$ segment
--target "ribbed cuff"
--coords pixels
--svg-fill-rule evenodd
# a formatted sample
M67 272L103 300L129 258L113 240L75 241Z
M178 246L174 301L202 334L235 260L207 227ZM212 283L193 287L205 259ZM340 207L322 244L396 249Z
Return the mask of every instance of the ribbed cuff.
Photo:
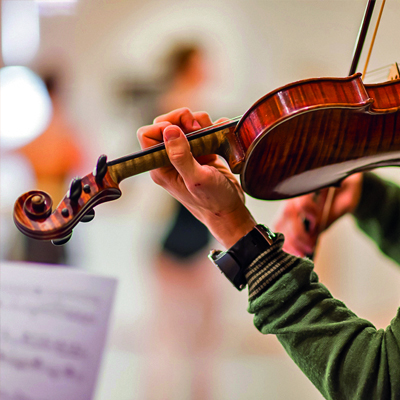
M248 284L249 292L249 300L252 301L266 291L270 287L284 274L288 272L300 262L299 258L281 251L284 241L284 234L278 233L274 243L271 247L261 254L246 268L245 275Z

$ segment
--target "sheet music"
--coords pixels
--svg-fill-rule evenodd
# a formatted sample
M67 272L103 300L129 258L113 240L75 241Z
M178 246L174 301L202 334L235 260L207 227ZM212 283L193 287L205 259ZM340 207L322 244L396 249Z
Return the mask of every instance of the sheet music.
M0 400L89 400L93 398L96 381L104 348L109 318L116 287L116 280L112 278L96 276L65 267L20 263L1 263L0 284Z

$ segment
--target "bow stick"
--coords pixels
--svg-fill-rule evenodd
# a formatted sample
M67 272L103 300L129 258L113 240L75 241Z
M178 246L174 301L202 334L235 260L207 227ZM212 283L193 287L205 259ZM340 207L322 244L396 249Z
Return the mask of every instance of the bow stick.
M368 30L376 0L369 0L366 7L355 45L352 62L350 67L349 76L356 72L360 57ZM329 187L322 213L320 223L317 229L320 233L324 231L328 224L333 201L335 195L336 189L335 187ZM365 77L366 72L379 25L386 0L383 0L378 17L368 53L362 76ZM310 222L305 217L303 220L305 230L308 232L310 228ZM314 253L307 255L310 259L314 258L315 250Z

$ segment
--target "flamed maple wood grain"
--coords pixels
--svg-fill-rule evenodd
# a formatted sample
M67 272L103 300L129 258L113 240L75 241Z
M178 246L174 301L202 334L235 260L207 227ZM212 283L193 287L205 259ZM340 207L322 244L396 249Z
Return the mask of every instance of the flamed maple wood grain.
M239 124L237 129L242 138L242 142L246 152L246 161L241 173L241 182L244 189L251 196L262 199L275 200L293 197L311 192L337 183L354 172L369 170L376 167L400 164L400 81L393 81L379 85L364 85L358 74L343 80L328 79L305 81L278 90L264 97L251 108Z

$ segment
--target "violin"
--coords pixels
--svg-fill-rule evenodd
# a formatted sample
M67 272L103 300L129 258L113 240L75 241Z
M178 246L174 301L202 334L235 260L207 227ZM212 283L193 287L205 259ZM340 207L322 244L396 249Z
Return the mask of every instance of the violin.
M269 93L254 103L242 117L193 132L187 135L194 157L212 154L217 154L225 159L233 173L240 174L241 185L246 193L255 198L267 200L281 200L316 191L326 187L339 185L342 180L352 174L384 166L400 166L400 79L378 84L364 85L360 73L344 78L320 78L303 80L286 85ZM13 216L15 224L21 232L32 238L42 240L52 240L54 244L65 244L70 238L74 227L80 222L88 222L94 218L94 207L104 202L118 199L121 195L120 182L129 177L170 164L164 143L109 162L105 155L100 156L93 172L81 178L73 179L66 195L56 208L52 211L52 199L47 193L37 190L29 191L18 198L15 204Z

